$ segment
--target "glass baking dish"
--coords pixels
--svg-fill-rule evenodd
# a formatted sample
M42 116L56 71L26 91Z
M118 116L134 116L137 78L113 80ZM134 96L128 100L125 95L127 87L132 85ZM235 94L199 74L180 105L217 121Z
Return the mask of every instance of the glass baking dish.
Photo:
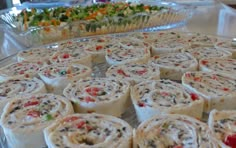
M131 5L136 4L136 5L141 4L152 6L157 6L164 9L152 13L144 12L137 13L130 15L126 17L120 16L105 17L99 21L95 20L85 20L71 21L66 23L62 23L57 26L53 25L49 25L41 27L23 27L25 26L17 27L16 22L15 16L27 7L15 7L11 9L5 10L0 12L0 17L4 22L10 26L7 33L15 39L21 44L27 47L37 46L57 41L78 37L90 36L91 35L105 34L125 32L140 30L145 31L151 31L167 29L176 27L185 24L188 19L192 17L193 13L192 9L183 5L178 4L171 2L158 2L151 0L146 1L138 1L134 2L132 1ZM128 4L130 2L119 0L113 0L111 3L123 2ZM71 5L68 7L75 7L77 6ZM80 7L86 7L85 5Z

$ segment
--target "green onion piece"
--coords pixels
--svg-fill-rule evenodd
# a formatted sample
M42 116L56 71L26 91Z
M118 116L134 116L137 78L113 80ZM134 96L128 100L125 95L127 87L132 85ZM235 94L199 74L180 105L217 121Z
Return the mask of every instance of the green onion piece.
M52 120L53 120L53 118L51 114L47 114L43 116L43 119L47 121Z

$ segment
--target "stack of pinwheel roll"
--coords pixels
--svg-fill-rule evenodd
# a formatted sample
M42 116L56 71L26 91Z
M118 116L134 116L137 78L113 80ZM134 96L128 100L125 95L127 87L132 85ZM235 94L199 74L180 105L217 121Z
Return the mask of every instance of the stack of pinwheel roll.
M0 131L1 137L6 137L9 148L23 148L42 147L55 148L100 147L105 148L158 147L169 148L196 147L205 148L236 147L236 61L235 56L236 48L230 39L196 33L163 31L159 32L136 32L123 34L74 39L30 49L19 52L16 57L17 61L0 68ZM140 126L136 127L123 119L123 115L128 110L134 110L133 114L128 115L136 118ZM209 118L207 125L205 117ZM97 73L99 68L102 74Z

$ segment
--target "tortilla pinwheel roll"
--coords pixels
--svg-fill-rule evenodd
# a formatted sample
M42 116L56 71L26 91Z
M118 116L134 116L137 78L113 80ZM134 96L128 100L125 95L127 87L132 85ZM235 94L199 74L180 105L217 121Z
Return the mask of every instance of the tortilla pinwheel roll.
M200 60L199 65L201 71L210 72L214 72L221 73L223 75L227 75L225 76L231 77L236 79L236 59L224 59L214 58L210 58L208 59L204 59Z
M43 134L43 129L47 127L55 121L55 120L70 114L73 114L73 108L69 100L64 97L51 94L42 94L32 95L28 95L15 97L15 98L7 104L1 117L0 122L7 140L9 148L32 148L36 146L39 147L45 147L46 145Z
M161 79L182 80L181 79L183 74L188 71L197 71L198 67L198 63L197 61L191 54L187 53L170 53L166 54L162 54L158 56L154 56L150 61L150 64L160 67L160 75Z
M38 63L22 62L18 62L20 63L16 63L10 64L4 67L0 68L0 82L6 81L10 79L14 79L27 78L32 78L37 76L37 74L42 66L43 66L42 64L37 62Z
M130 104L129 95L130 92L129 87L130 87L128 82L124 82L124 81L106 78L85 78L87 79L82 79L73 83L69 84L64 90L63 94L70 100L74 103L73 104L75 112L80 113L90 113L94 112L98 113L107 114L115 116L121 116L121 115L126 109Z
M182 79L182 83L186 88L195 93L201 96L205 99L204 111L207 113L211 111L212 109L223 110L227 109L228 110L232 109L236 109L236 103L235 99L236 95L236 79L231 78L221 74L213 72L188 72L183 75Z
M233 41L232 43L232 40L224 40L222 41L218 41L215 45L216 48L221 49L228 51L232 53L232 58L234 58L235 60L236 56L236 45Z
M63 43L60 45L62 49L59 51L53 54L54 55L50 58L50 62L53 64L62 63L69 63L82 64L87 66L90 67L92 66L92 60L91 55L87 53L84 51L84 47L87 46L88 42L81 42L69 41L65 43Z
M32 49L22 51L17 54L17 58L18 62L26 61L31 62L40 62L38 61L44 62L48 64L49 64L49 60L54 53L59 49L57 48L50 48L44 47L41 47L37 48L30 48Z
M196 94L194 93L190 93L186 90L184 88L181 84L168 80L161 80L157 81L153 80L148 80L150 81L145 81L138 84L131 88L131 98L139 121L143 121L157 114L165 114L169 113L174 114L183 114L191 116L196 118L201 119L203 111L204 100Z
M134 33L129 33L128 36L129 37L133 40L137 40L145 42L145 43L149 43L149 44L153 42L154 42L160 38L157 38L156 33L150 32L132 32Z
M236 112L235 110L231 110L225 111L227 110L220 111L216 110L212 110L210 113L208 121L208 124L210 128L213 132L216 137L226 145L229 147L233 148L236 147L236 124L235 126L236 120Z
M32 78L34 79L13 79L6 81L2 83L0 83L0 114L2 113L3 109L7 103L8 102L12 99L9 99L18 95L31 94L47 93L44 83L42 81L36 78Z
M152 118L141 123L136 130L134 137L134 148L152 148L156 147L165 148L223 148L224 146L223 142L218 141L209 128L206 124L202 122L191 117L185 115L171 114L164 115L157 115Z
M176 31L175 32L173 31L162 31L153 33L152 32L149 34L155 34L155 35L158 40L163 40L163 41L167 40L178 39L186 39L187 35L186 37L185 33L180 32Z
M114 44L113 39L111 36L102 36L104 37L100 37L90 38L88 42L86 47L84 48L85 52L88 52L86 53L91 54L92 58L92 62L95 63L102 63L106 61L105 56L106 50L110 49Z
M129 63L136 63L140 64L147 63L149 58L150 58L150 51L149 49L145 47L146 48L129 48L119 45L114 45L110 51L110 49L106 51L106 57L105 55L106 60L109 65L117 65Z
M77 147L86 148L92 147L93 148L132 148L132 134L133 130L131 126L126 122L118 118L108 115L98 114L92 113L94 114L75 114L69 115L55 122L48 127L44 130L44 134L45 138L48 148L63 148L68 147L73 148Z
M216 47L209 47L195 46L190 47L192 48L188 48L181 51L186 52L192 54L198 61L204 58L204 59L207 58L230 58L232 57L232 53L230 53L230 52L215 48Z
M77 64L71 64L71 65L61 63L63 64L56 64L47 66L40 70L39 75L46 85L47 89L50 93L54 93L60 95L62 95L65 88L69 83L75 81L73 80L78 80L82 78L89 77L91 77L90 76L92 72L91 68L88 67L83 65Z
M214 36L201 34L197 33L192 33L187 35L188 41L190 44L196 46L194 45L203 46L214 46L215 43L219 40L218 38Z
M134 85L135 84L141 82L145 80L159 80L160 78L160 71L158 66L156 66L149 64L122 64L124 65L120 65L112 66L107 70L106 75L108 77L116 78L126 80L130 82L130 84Z
M121 46L128 49L143 49L147 48L148 49L150 48L148 43L147 43L142 40L137 40L133 38L130 37L130 36L126 36L121 38L116 38L115 41L116 42Z
M152 55L156 55L163 54L179 52L181 50L185 49L189 47L189 42L188 42L183 38L181 38L180 36L176 38L169 38L171 39L165 38L167 39L161 39L156 41L152 43L152 49L151 51Z

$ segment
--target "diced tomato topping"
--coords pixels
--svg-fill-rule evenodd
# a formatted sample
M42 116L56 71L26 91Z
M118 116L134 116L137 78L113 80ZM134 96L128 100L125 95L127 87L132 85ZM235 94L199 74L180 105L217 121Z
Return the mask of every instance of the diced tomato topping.
M77 128L82 128L86 123L84 121L80 121L77 125L76 123Z
M207 60L203 60L200 62L204 65L205 65L209 62Z
M39 101L28 101L28 102L24 104L24 107L32 106L40 104L39 103Z
M130 76L126 74L122 69L118 69L117 72L117 73L122 75L126 77L128 77Z
M103 47L104 46L96 46L96 50L101 50Z
M30 116L36 118L40 116L40 112L38 111L32 110L28 112L27 115L28 116Z
M142 102L138 102L138 105L141 107L145 107L145 104Z
M71 56L69 54L65 53L63 56L64 59L69 58Z
M136 74L142 75L146 73L148 71L145 69L143 70L135 71L138 73Z
M191 99L194 101L199 99L198 95L194 93L190 93Z
M64 121L65 122L72 122L79 119L79 117L72 116L72 117L65 118Z
M224 143L229 146L233 148L236 148L236 134L232 134L234 135L229 135L225 138Z
M95 102L96 101L92 98L88 96L86 97L85 98L85 102L87 103L91 102Z

